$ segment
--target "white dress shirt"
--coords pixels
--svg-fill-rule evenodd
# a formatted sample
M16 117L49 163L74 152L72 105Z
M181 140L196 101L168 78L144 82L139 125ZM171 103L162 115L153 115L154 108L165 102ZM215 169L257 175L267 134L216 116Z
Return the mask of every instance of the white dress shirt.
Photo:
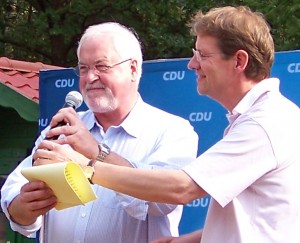
M279 79L271 78L262 81L253 87L233 110L232 114L228 114L229 125L225 131L224 138L201 155L193 162L184 168L185 172L191 176L196 183L212 196L208 211L201 243L214 243L218 242L235 243L300 243L300 195L299 191L300 179L300 149L299 145L300 131L300 111L298 107L279 93Z
M182 212L182 206L147 202L96 185L92 185L98 199L83 206L78 206L58 211L54 209L49 212L45 219L45 230L44 237L46 243L69 243L73 242L90 243L146 243L161 236L178 235L178 226ZM95 119L94 114L90 111L79 113L80 117L97 140L106 144L115 152L127 159L137 169L180 168L197 157L198 136L187 120L165 112L147 104L139 97L136 105L121 125L111 127L105 132ZM9 176L2 189L1 205L8 218L7 207L14 197L18 195L21 187L27 181L20 173L21 168L31 166L32 157L28 156ZM12 229L28 236L37 231L41 226L42 221L40 216L34 224L26 227L10 222ZM43 133L36 143L36 147L43 137Z

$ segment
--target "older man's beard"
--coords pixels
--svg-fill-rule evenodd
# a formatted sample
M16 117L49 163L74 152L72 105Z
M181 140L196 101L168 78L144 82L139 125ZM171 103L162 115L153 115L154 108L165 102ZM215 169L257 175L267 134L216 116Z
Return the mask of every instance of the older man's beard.
M116 100L112 94L111 92L106 92L105 95L106 96L97 97L93 97L93 98L85 96L84 99L84 100L86 104L89 109L96 113L103 113L112 111L116 109L117 108L117 104ZM105 90L107 91L109 90Z

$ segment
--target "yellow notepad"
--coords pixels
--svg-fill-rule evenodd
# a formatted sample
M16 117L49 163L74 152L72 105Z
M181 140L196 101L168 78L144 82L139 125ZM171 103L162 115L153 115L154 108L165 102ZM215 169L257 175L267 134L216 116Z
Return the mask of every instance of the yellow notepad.
M61 162L63 163L58 163L36 166L21 169L21 172L29 181L38 180L44 181L53 191L56 196L58 200L56 207L55 207L58 211L69 207L80 205L84 205L86 203L96 199L97 198L87 178L86 178L82 169L77 163L71 162Z

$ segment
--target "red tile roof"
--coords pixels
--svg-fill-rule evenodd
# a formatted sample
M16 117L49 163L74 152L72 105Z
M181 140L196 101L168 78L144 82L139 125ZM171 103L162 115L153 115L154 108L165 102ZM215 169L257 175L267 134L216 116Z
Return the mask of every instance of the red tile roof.
M40 62L32 63L34 62L29 62L14 60L4 57L0 57L0 82L14 90L22 95L35 102L39 104L39 70L44 69L58 69L63 67L61 67L44 64Z

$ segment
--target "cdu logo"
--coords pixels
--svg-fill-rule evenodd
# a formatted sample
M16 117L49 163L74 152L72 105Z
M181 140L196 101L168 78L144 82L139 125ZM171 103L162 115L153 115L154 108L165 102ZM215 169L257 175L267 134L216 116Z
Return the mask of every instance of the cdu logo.
M49 121L48 122L48 118L40 118L39 121L39 127L44 128L48 125Z
M179 80L183 80L185 75L185 71L172 71L170 72L165 72L163 75L163 80L168 81Z
M209 121L211 120L212 116L212 112L192 112L194 113L190 113L189 118L190 121L194 122Z
M300 63L293 63L289 64L287 69L289 73L300 73Z
M73 79L59 79L55 81L55 86L56 88L60 88L73 87L75 82L75 81L74 77Z
M194 200L186 205L188 207L200 207L204 208L208 207L210 199L209 197L203 197L205 198L201 198Z

